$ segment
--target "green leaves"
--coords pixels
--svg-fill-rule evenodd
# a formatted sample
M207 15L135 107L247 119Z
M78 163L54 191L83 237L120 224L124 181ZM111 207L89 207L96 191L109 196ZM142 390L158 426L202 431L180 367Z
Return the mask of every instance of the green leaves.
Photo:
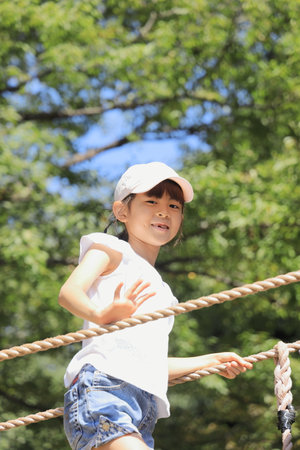
M0 4L0 210L0 266L1 319L0 342L2 348L81 328L81 321L60 308L56 300L61 285L77 262L79 236L103 229L107 219L112 187L110 182L99 179L97 158L78 146L78 139L96 123L105 133L105 113L117 109L122 113L127 126L118 131L119 145L129 142L166 137L183 139L191 134L199 144L191 152L184 141L184 173L194 186L196 199L185 208L184 244L162 250L157 266L180 300L197 297L299 268L299 125L300 65L299 2L295 0L233 1L151 1L78 1L2 0ZM279 437L273 426L276 408L273 392L272 365L271 361L257 365L253 371L233 381L212 377L170 389L173 416L157 427L157 449L277 448ZM271 348L278 340L291 341L299 339L299 285L294 285L177 317L170 343L171 355L187 356L217 351L233 350L245 355ZM5 383L0 394L2 420L63 404L62 372L76 348L70 347L1 364L1 378ZM67 448L60 422L56 419L47 423L8 432L0 437L3 448L47 448ZM295 404L299 403L297 384L300 364L292 357L295 386ZM94 155L107 150L96 141ZM300 434L295 423L293 433L296 444ZM82 163L73 159L81 151Z

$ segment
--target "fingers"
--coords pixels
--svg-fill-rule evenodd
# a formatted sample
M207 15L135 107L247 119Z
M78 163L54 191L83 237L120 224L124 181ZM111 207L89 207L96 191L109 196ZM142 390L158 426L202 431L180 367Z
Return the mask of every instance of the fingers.
M223 352L216 355L221 363L224 361L226 368L219 373L223 376L230 379L234 378L241 373L245 372L253 368L253 364L247 361L234 352Z
M137 301L138 298L141 293L150 286L150 283L148 282L144 283L143 280L138 280L126 291L125 296L127 298L133 301ZM150 295L148 294L144 294L144 295L139 298L142 299L143 299L145 295ZM154 295L153 293L151 296Z
M220 374L219 375L223 376L225 378L232 379L236 377L231 375L226 371L222 371L218 373Z
M247 369L251 369L253 368L253 364L247 361L241 357L237 354L233 352L230 352L226 353L222 353L224 362L230 362L233 366L234 367L240 366L245 368Z
M226 378L231 379L235 378L240 372L238 370L238 374L236 369L232 368L231 363L227 363L225 364L226 368L219 373L220 375Z
M241 373L246 371L246 368L237 364L236 362L232 362L228 364L227 369L228 374L234 377L240 374Z
M229 364L233 367L241 368L244 373L247 369L251 370L253 368L253 364L243 359L241 360L243 361L239 362L233 361Z
M124 284L122 281L117 287L115 290L114 295L114 300L116 300L120 299L120 293L122 288Z
M139 307L140 306L147 300L151 297L157 294L155 293L157 292L151 292L153 293L146 294L138 299L137 298L136 303Z
M236 360L232 361L231 362L232 366L235 367L240 366L246 369L251 369L253 368L253 364L247 361L246 361L242 358L237 355L239 357Z
M243 360L243 364L239 364L238 362L234 361L233 361L226 363L226 369L223 371L219 374L227 378L232 379L234 378L241 373L243 373L247 371L247 369L252 369L253 365ZM246 367L245 365L244 363L246 363Z
M156 292L144 293L145 289L146 289L150 286L150 282L145 282L140 279L135 282L122 296L123 300L130 301L138 307L151 297L157 294ZM114 301L119 301L121 297L121 290L124 285L123 281L117 287L114 294Z
M135 284L137 284L137 285L135 289L137 289L135 293L134 294L137 298L141 292L142 293L146 288L147 288L151 285L149 284L151 283L147 282L143 284L142 285L143 281L141 280L139 280L138 285L136 282Z

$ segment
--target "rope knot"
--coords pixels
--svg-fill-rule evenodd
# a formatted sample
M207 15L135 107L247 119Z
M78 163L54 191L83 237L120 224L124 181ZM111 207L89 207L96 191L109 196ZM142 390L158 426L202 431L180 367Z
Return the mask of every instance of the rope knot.
M277 424L279 431L280 429L283 434L285 430L290 429L291 431L292 424L295 422L296 414L294 407L290 404L287 407L287 409L278 411L277 416L278 414L278 422Z

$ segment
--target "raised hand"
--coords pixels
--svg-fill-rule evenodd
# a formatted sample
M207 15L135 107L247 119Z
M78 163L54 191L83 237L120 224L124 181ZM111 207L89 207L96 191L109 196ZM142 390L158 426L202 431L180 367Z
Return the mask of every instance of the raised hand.
M142 280L138 280L121 296L121 290L124 284L123 282L119 284L115 290L114 295L114 299L112 303L107 307L103 310L99 311L99 309L96 313L99 317L96 323L108 323L117 321L126 318L131 317L142 304L151 297L155 295L155 292L145 293L145 290L150 286L150 282L145 282Z
M118 285L115 291L114 296L114 303L122 304L127 303L132 307L134 304L135 310L143 303L149 298L155 295L155 292L149 293L144 293L143 295L139 295L146 289L150 286L149 282L144 283L143 280L138 280L126 291L123 297L120 296L121 289L125 283L122 282Z

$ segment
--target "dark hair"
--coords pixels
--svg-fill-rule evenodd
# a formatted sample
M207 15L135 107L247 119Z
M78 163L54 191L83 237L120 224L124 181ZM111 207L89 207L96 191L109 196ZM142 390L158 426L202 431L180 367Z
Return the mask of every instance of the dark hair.
M145 193L150 197L162 198L166 192L170 197L172 199L179 202L181 205L183 211L184 203L184 199L183 192L181 188L177 183L170 179L166 179L161 182ZM117 236L118 238L123 240L127 242L128 240L128 234L125 226L124 228ZM136 194L130 194L121 201L129 207L130 209L130 205ZM113 218L106 227L104 231L106 233L110 225L116 224L117 220L113 215ZM180 228L179 233L180 235L178 239L176 240L175 245L179 242L181 237L182 232Z
M145 193L149 196L152 197L161 198L166 192L171 198L172 199L178 201L182 206L183 208L184 204L184 199L183 192L180 186L174 181L170 179L166 179L152 188L152 189Z

